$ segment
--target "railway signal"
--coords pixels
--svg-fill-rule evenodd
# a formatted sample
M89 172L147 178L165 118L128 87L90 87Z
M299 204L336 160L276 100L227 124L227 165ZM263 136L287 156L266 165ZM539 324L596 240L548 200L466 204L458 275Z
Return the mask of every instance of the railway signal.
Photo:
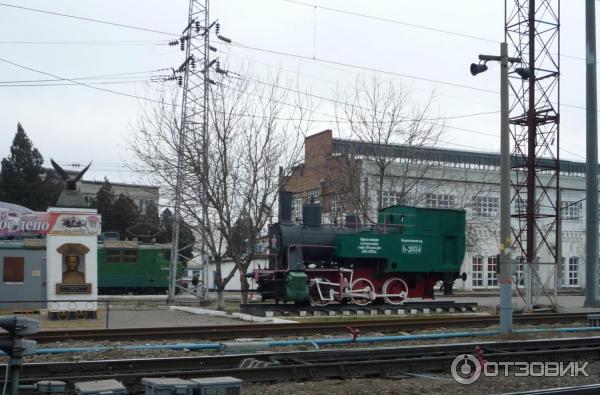
M19 371L23 356L34 354L38 344L33 340L24 339L24 336L34 334L38 332L38 323L36 320L15 316L0 316L0 326L9 333L10 337L5 338L0 340L0 349L10 356L10 360L7 369L10 367L10 378L11 386L10 395L17 395L19 386Z

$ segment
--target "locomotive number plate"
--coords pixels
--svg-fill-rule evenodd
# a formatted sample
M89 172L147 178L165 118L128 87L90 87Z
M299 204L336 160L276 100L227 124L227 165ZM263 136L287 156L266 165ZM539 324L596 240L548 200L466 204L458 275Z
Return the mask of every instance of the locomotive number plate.
M410 240L402 239L401 242L402 242L401 247L402 254L413 255L422 254L422 245L423 241L421 240Z

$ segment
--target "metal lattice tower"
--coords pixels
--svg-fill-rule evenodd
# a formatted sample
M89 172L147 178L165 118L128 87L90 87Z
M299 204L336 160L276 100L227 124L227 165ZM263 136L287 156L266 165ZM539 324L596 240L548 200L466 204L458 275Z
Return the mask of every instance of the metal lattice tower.
M525 300L527 309L531 311L544 294L555 309L559 270L561 263L559 157L559 18L560 0L505 0L505 38L509 45L509 56L521 57L523 61L522 69L517 69L509 75L510 95L510 131L513 143L511 150L511 183L513 190L512 204L517 207L513 212L513 234L517 250L526 262L524 266L526 287ZM540 273L540 267L551 267L550 274L546 269L546 277ZM547 291L553 278L555 291L552 295Z
M189 0L188 22L179 40L172 43L185 50L185 60L175 72L177 81L182 88L182 99L179 138L177 145L177 172L175 189L174 220L173 228L170 273L169 300L173 301L175 296L177 263L179 255L178 245L179 241L180 208L182 201L182 187L186 177L182 168L184 156L190 157L190 152L194 153L198 165L202 171L207 171L202 161L206 156L208 121L209 84L210 84L209 71L210 67L215 61L211 62L209 56L210 48L210 28L216 24L209 24L209 0ZM206 207L202 206L202 218L206 217ZM204 249L202 245L202 255Z

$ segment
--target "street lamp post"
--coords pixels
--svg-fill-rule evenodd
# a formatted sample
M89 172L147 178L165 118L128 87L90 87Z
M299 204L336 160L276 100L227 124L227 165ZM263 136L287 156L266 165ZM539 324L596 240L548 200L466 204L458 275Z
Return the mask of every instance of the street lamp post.
M512 282L511 257L510 257L512 242L511 228L510 205L511 196L510 191L510 152L508 78L508 71L509 63L521 63L521 59L508 57L507 43L503 42L500 46L500 56L484 55L479 55L480 64L471 64L470 70L472 75L476 75L487 70L486 61L500 61L501 69L500 89L501 95L501 155L500 167L501 171L500 192L500 264L500 328L502 333L512 333ZM516 71L524 78L523 69Z

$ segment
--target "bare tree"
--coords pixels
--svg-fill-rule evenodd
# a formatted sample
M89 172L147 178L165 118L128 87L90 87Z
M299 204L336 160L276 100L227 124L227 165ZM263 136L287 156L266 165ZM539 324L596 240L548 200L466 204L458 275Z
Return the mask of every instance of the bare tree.
M342 91L338 89L338 96L343 99L335 106L337 130L347 130L352 138L360 143L360 149L347 153L349 166L353 166L356 158L366 158L375 166L377 183L375 187L377 199L376 209L382 208L384 201L384 179L395 180L396 184L391 186L395 196L399 196L398 203L409 204L408 198L420 179L424 177L430 167L429 163L415 161L417 152L420 148L435 146L444 131L444 121L432 114L432 96L422 107L412 103L409 93L390 81L385 81L376 76L369 77L359 76L351 90ZM369 214L368 192L373 186L366 185L362 187L350 186L346 188L351 193L362 190L364 195L347 196L353 206L360 211L364 219L373 221ZM365 182L353 175L351 182ZM391 173L391 167L393 163L398 163Z
M239 72L220 75L210 92L208 129L204 132L197 126L188 130L181 163L184 181L182 192L182 215L192 224L207 253L212 256L215 267L219 309L224 309L224 289L237 271L240 275L243 303L247 302L248 281L245 275L254 256L254 247L269 221L279 188L278 170L281 165L286 171L297 163L301 152L304 133L311 123L311 104L301 92L292 98L290 92L295 92L284 85L279 74L260 80L248 67ZM143 119L131 145L136 157L146 164L172 195L177 167L177 140L179 133L178 111L174 106L165 104L153 107ZM222 271L225 258L233 260L235 267L226 273Z

